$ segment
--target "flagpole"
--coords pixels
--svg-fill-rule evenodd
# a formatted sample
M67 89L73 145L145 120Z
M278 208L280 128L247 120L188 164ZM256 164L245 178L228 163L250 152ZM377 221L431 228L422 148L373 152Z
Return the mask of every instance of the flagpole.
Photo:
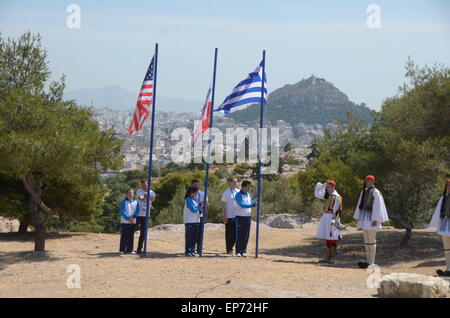
M155 115L156 103L156 96L157 74L158 50L158 43L155 44L154 63L154 72L153 89L152 104L151 125L151 129L149 158L148 179L147 199L146 204L146 213L144 239L144 247L143 256L145 257L147 253L147 240L148 228L150 212L150 192L152 176L152 162L153 152L154 130Z
M209 169L211 157L211 129L213 126L213 112L214 108L215 88L216 72L217 62L218 48L215 48L214 60L213 79L212 87L211 104L209 128L208 148L207 153L208 157L206 162L205 181L205 187L203 203L202 211L203 213L201 219L201 223L199 249L199 256L203 256L203 248L204 228L206 216L206 208L208 191L209 173Z
M262 133L264 114L264 95L265 73L265 50L263 50L262 71L262 86L261 91L260 114L260 127L259 132L258 155L258 167L257 171L258 177L258 185L257 208L256 232L256 245L255 258L258 258L259 240L259 226L260 214L261 192L261 167L262 145Z

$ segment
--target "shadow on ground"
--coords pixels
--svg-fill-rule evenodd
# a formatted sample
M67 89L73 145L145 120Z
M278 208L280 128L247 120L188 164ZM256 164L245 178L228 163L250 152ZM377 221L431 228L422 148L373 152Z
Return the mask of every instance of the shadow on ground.
M57 257L51 256L51 254L47 252L21 251L11 251L9 252L0 252L0 271L4 270L6 266L15 264L20 263L29 263L55 261L62 259Z
M17 241L19 242L30 241L34 242L35 238L35 232L17 233L19 232L10 232L8 233L0 233L0 241ZM84 235L84 233L60 233L54 232L56 233L47 233L46 236L46 240L57 239L69 238L71 237Z
M388 266L407 262L424 260L415 267L437 266L444 265L443 254L443 244L440 236L433 232L418 231L414 231L407 247L400 247L399 244L403 236L403 231L379 231L377 234L377 245L376 264L383 266ZM292 260L274 259L273 262L306 263L320 264L316 261L325 255L325 245L323 241L315 238L307 238L302 246L292 246L276 249L262 249L261 253L267 255L296 257L310 260ZM362 232L344 233L344 238L338 244L338 249L337 262L331 266L344 268L351 267L356 267L357 262L365 259L365 252ZM441 257L443 261L433 261ZM327 263L322 266L330 266Z

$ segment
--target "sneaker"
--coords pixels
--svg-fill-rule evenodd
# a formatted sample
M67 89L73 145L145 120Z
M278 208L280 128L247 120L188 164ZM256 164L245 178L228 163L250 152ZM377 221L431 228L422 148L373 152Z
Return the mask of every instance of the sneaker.
M226 253L226 254L231 255L233 254L233 250L228 250Z
M237 253L236 255L237 257L241 257L242 256L241 253Z
M138 254L134 251L133 251L128 254L134 255Z
M247 257L247 255L248 254L244 253L243 252L242 257Z
M138 250L137 249L136 254L140 254L139 255L144 253L140 250Z
M123 250L122 252L121 250L119 253L119 256L123 256L124 254Z

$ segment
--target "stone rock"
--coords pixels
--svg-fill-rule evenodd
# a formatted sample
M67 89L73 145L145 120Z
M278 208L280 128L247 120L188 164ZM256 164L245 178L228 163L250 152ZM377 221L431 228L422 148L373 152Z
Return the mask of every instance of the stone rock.
M267 214L261 219L262 223L266 224L271 227L277 228L294 229L296 228L298 224L304 224L312 221L311 220L310 218L305 216L286 214Z
M175 231L184 230L185 227L184 224L162 224L153 227L149 230L154 231Z
M441 278L419 274L405 273L392 273L392 274L384 276L381 281L377 292L383 297L412 298L435 298L446 297L446 294L450 292L449 287L449 282Z
M0 233L17 232L19 228L20 223L18 220L10 218L2 217L0 217Z

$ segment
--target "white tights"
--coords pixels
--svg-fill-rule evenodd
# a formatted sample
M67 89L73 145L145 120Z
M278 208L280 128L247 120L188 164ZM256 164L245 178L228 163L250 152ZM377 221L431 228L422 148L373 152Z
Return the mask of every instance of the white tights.
M376 248L376 230L363 230L364 239L366 254L367 263L370 265L373 265L375 260Z

